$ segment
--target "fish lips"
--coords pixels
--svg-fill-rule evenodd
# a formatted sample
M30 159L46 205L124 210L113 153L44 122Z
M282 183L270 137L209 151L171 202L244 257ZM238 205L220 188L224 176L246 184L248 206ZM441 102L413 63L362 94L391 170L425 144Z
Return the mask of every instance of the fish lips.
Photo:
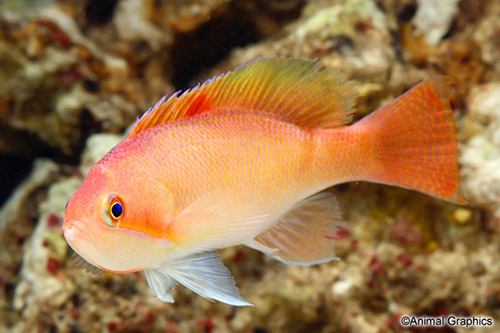
M69 245L78 255L84 259L90 264L99 268L105 269L104 268L94 263L85 253L92 252L102 253L102 250L97 246L99 243L93 233L87 228L83 222L77 220L73 220L69 221L65 220L63 226L63 231L64 237Z

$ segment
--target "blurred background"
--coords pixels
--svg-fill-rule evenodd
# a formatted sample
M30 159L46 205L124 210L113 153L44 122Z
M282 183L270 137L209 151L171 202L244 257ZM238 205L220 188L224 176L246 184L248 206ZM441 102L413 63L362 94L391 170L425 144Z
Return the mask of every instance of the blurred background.
M466 331L496 332L500 323L500 0L143 0L0 0L0 331L33 332L272 332L419 332L425 330L407 329L398 324L402 314L435 316L448 315L492 317L498 323L496 328L473 328ZM256 306L242 309L208 301L182 287L177 287L175 304L164 304L153 296L142 273L121 275L105 274L92 275L75 266L61 230L65 204L92 165L121 140L130 124L169 91L183 90L266 54L317 59L324 67L339 68L358 82L357 120L423 80L437 74L452 76L451 101L457 120L463 190L469 206L457 206L410 191L365 183L343 184L335 187L348 231L342 232L336 245L341 261L310 267L289 267L248 248L238 247L220 251L224 262L234 275L243 297ZM466 329L449 327L435 331L462 332Z

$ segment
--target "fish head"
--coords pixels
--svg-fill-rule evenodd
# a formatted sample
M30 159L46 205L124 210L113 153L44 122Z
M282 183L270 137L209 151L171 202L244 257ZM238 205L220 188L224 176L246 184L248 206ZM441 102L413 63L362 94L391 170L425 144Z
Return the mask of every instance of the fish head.
M91 264L104 270L116 273L125 273L143 270L160 265L175 248L175 243L168 237L170 216L171 216L174 202L172 192L162 184L151 177L145 172L132 168L117 167L111 163L105 163L101 159L89 172L83 183L70 199L67 205L63 225L64 237L73 250Z

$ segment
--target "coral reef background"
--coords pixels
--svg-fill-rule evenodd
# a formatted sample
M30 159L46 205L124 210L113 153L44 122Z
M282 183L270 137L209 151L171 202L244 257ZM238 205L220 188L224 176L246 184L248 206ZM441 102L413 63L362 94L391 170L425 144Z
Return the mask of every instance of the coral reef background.
M479 332L497 332L500 324L500 0L140 0L28 1L2 0L0 6L0 332L90 332L153 331L182 332L421 332L400 326L399 319L402 314L436 316L447 315L492 317L497 327L466 329ZM153 296L142 273L119 275L91 275L72 264L72 253L62 235L61 224L66 202L79 185L91 165L122 139L127 128L165 93L183 89L266 54L318 59L326 67L339 68L359 82L358 118L389 101L422 80L437 74L454 77L451 100L459 130L460 157L464 194L471 204L461 207L408 191L375 184L353 183L335 187L348 228L337 241L337 252L342 260L313 267L286 266L248 248L240 247L220 251L225 263L233 273L242 295L256 307L238 308L210 302L179 286L175 304L164 304ZM466 328L448 327L443 331L464 332Z

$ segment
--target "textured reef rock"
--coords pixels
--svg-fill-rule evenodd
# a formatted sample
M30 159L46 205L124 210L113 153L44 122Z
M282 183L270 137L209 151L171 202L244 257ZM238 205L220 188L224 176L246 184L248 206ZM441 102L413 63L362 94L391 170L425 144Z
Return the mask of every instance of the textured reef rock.
M500 5L499 1L361 0L244 0L154 1L150 0L58 1L10 1L0 7L0 152L33 157L33 169L0 208L0 331L52 332L135 331L200 332L282 332L287 331L406 332L399 322L401 314L435 316L448 315L491 317L500 324L500 107ZM223 261L233 273L242 295L256 307L238 308L210 302L178 286L174 304L163 303L153 296L142 273L125 274L89 273L79 267L63 237L61 227L65 204L92 165L121 139L136 117L157 101L169 89L182 89L259 57L271 55L317 58L325 67L339 68L360 82L357 118L379 107L422 80L437 74L452 75L451 100L458 124L464 194L471 205L460 207L409 191L371 184L355 183L335 188L347 227L340 235L335 247L341 261L311 267L286 266L248 248L236 247L220 251ZM474 329L470 331L494 332L496 328ZM448 331L467 331L456 327Z
M395 56L394 51L390 46L391 38L387 23L386 15L373 1L357 0L350 0L345 2L331 1L312 1L305 7L299 20L287 27L284 31L285 36L276 40L270 40L235 52L226 66L229 70L239 64L248 62L258 57L268 55L275 55L311 58L318 58L325 66L341 68L359 78L366 78L383 81L387 75Z
M1 107L0 124L23 133L30 133L39 137L42 142L67 154L79 148L86 132L98 130L116 132L122 131L138 114L141 106L144 107L153 100L145 98L148 94L141 95L140 91L146 91L146 84L131 77L131 70L126 59L113 55L99 48L95 43L84 36L72 17L60 7L43 7L31 13L7 12L1 19L4 26L0 40L0 60L8 65L0 68L0 103ZM2 140L15 144L9 140L9 136L3 136Z
M440 1L426 0L417 0L418 8L414 20L414 25L415 23L417 33L425 35L424 40L430 45L438 45L447 32L458 10L458 0L444 0Z
M500 65L497 60L500 56L500 37L498 33L500 29L500 18L497 14L500 14L500 5L498 5L496 9L497 15L491 15L480 23L474 35L475 41L481 50L481 59L487 64L491 66L494 71L492 74L498 76L500 72Z
M474 133L466 143L463 152L461 160L463 167L463 175L465 179L464 188L469 198L478 204L481 204L491 208L497 223L500 219L500 105L500 81L477 86L473 88L469 101L469 112L468 119L470 119L468 124L470 131Z

